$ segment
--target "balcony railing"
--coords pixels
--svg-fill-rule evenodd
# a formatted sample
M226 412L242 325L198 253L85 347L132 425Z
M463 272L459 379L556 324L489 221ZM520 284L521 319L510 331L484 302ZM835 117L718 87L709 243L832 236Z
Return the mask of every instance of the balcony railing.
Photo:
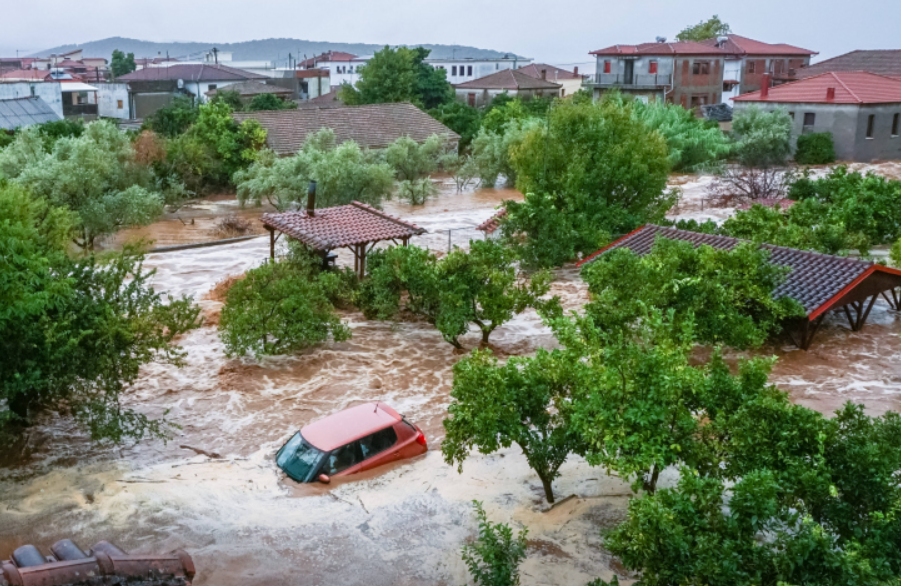
M64 117L87 116L96 116L98 113L98 104L63 104L63 113Z
M643 87L658 87L667 86L672 84L672 76L668 74L633 74L629 80L624 74L617 74L597 73L592 85L601 86Z

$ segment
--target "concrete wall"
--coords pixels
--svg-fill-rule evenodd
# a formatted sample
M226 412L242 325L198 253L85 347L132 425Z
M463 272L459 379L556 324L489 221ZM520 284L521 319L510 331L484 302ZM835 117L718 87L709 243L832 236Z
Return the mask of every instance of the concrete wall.
M40 97L60 118L64 118L63 111L61 85L59 82L18 82L14 83L0 83L0 99L10 99L23 97L36 96Z
M127 84L123 83L104 83L95 85L98 89L97 95L98 107L98 113L100 117L113 118L127 120L132 118Z
M796 145L797 137L805 132L804 124L805 114L811 113L815 115L815 123L807 132L830 132L833 137L837 159L846 161L869 162L875 160L901 160L901 137L891 135L892 118L895 113L901 114L901 103L887 105L863 106L847 104L789 103L784 104L766 103L757 103L761 109L772 110L781 107L793 115L792 140L793 150ZM868 115L874 115L874 138L866 138ZM752 106L753 102L735 102L735 113Z

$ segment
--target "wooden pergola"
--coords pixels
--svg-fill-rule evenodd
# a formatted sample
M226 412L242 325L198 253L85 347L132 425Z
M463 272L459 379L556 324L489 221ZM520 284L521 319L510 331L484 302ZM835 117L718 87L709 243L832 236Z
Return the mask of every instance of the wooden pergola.
M765 244L760 247L769 250L769 263L790 269L785 279L773 292L773 298L788 297L798 300L807 314L786 330L793 343L802 349L808 350L827 313L836 312L845 316L851 330L858 331L863 327L877 298L882 296L893 310L901 310L901 270L854 258L843 257ZM657 237L691 242L695 246L708 245L714 248L729 250L746 241L724 236L706 234L653 225L646 225L626 235L581 261L577 267L591 262L607 251L617 248L627 248L639 256L649 253Z
M275 242L283 234L304 244L312 249L325 254L340 248L350 249L354 255L354 269L361 279L365 276L366 256L378 242L389 241L397 245L406 246L412 236L424 234L426 230L416 225L385 213L368 205L355 201L347 205L318 209L263 214L262 219L264 226L270 233L270 259L275 257Z

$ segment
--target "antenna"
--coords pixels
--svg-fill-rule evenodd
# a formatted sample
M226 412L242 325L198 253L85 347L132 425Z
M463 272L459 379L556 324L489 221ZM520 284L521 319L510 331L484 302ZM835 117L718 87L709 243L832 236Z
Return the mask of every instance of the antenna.
M378 409L378 400L375 404L375 408L373 412L374 413L376 413Z

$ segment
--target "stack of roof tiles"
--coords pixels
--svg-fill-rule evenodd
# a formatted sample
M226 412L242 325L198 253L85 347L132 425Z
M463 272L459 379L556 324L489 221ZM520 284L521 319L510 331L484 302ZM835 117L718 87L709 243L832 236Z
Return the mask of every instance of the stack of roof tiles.
M334 129L337 143L352 140L364 148L384 148L399 138L407 135L420 143L435 134L446 136L450 141L458 141L460 136L426 113L410 103L390 103L369 105L320 108L301 108L293 110L267 111L235 113L234 118L240 123L248 119L256 119L267 132L267 144L273 151L282 156L294 154L301 148L308 136L324 128Z
M785 281L774 290L773 298L790 297L798 301L804 308L810 320L832 308L830 301L836 301L846 288L857 282L868 273L878 269L901 276L900 272L866 261L765 244L760 247L770 252L769 260L772 264L790 268ZM724 236L706 234L653 225L647 225L627 235L581 261L578 266L591 262L607 251L624 247L641 256L649 253L658 237L689 242L696 246L707 245L717 249L731 250L741 243L747 241Z
M504 206L489 218L478 226L477 225L477 230L484 232L487 235L494 233L499 227L503 218L505 218L507 214L507 210Z
M355 201L348 205L319 209L311 216L305 211L263 214L262 218L263 224L269 228L279 231L317 250L332 250L338 248L363 244L384 240L407 238L425 233L424 229L416 225L385 213L368 205Z

